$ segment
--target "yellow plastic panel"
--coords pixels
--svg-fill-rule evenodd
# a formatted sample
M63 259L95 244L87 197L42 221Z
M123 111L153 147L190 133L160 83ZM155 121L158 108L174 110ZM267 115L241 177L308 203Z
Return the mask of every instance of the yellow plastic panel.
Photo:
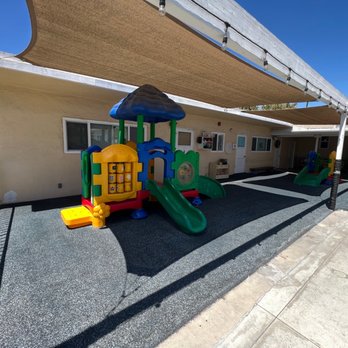
M72 207L74 208L63 209L61 212L61 216L66 226L70 228L75 228L84 226L88 225L92 223L92 215L91 213L86 207L82 206Z
M93 198L93 205L115 201L117 202L129 199L136 198L136 191L141 190L142 186L141 182L138 182L138 172L142 170L142 164L138 162L138 155L136 151L127 145L119 144L114 144L107 147L98 153L96 152L92 154L93 163L100 163L101 167L101 175L93 175L93 185L101 185L102 191L101 196ZM127 189L131 188L131 190L125 190L124 182L125 176L125 169L128 173L127 178L130 174L130 186L127 185ZM114 184L113 179L114 170L117 172L116 177L116 192L113 186L110 185Z

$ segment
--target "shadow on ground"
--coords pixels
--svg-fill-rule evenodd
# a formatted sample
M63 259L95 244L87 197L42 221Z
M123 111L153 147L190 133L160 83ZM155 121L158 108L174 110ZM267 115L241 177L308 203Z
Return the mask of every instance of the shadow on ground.
M97 230L87 227L73 231L66 229L59 218L59 209L33 213L31 207L16 208L6 263L7 274L0 298L7 314L1 319L6 329L0 337L5 346L47 346L84 347L95 343L99 346L136 347L155 346L186 322L252 273L329 213L325 199L312 201L272 194L233 185L226 185L227 197L219 200L206 199L201 209L207 217L208 225L206 233L200 236L191 236L180 232L162 209L155 205L148 206L150 214L147 220L130 220L128 211L112 215L108 222L110 229ZM127 296L123 290L130 273L141 276L153 276ZM339 207L347 207L348 198L341 202ZM126 274L125 260L129 274Z
M227 265L232 260L236 260L244 255L246 251L253 250L264 245L266 249L269 249L266 241L271 237L278 234L285 228L300 220L305 216L312 213L321 208L324 208L328 201L328 198L322 201L313 205L301 212L295 215L290 217L279 224L227 253L217 258L201 267L197 268L192 272L184 276L172 283L130 305L116 313L110 315L102 321L57 346L58 347L85 346L92 344L105 337L125 322L138 316L146 310L161 308L161 304L170 297L186 288L188 288L194 284L207 277L210 273ZM243 279L230 279L231 287L236 285ZM219 292L212 294L214 299L218 298ZM340 196L348 191L347 189L338 194ZM322 213L328 214L328 210L321 210ZM269 254L263 261L265 262L270 258ZM164 327L166 321L162 321ZM156 329L152 325L151 330ZM172 334L173 328L170 329ZM255 267L260 267L260 264Z
M148 206L149 217L144 220L130 220L129 214L115 214L109 218L108 225L120 244L126 259L128 272L141 276L153 276L168 266L194 250L204 245L230 231L240 226L264 216L289 207L306 202L306 200L267 193L232 185L225 185L227 197L219 199L205 199L201 209L207 218L208 226L205 232L200 235L189 235L181 232L160 205L154 203Z
M79 194L78 196L60 197L60 198L35 201L31 203L33 213L34 212L44 211L48 210L55 209L60 209L70 207L76 205L80 205L81 203L81 197Z

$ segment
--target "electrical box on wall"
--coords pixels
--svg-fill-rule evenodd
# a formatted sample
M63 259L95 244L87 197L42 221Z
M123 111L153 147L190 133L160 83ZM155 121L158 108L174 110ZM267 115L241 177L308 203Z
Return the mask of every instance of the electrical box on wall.
M199 142L201 150L202 149L211 150L213 145L213 138L211 133L209 132L202 132L201 138L200 136L199 138L200 142Z

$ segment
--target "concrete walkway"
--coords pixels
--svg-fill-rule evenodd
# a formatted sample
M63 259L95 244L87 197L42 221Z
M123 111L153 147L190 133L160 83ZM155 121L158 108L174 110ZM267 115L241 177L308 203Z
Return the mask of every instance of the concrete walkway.
M186 347L217 347L221 348L274 347L328 347L342 348L348 346L348 211L336 211L330 215L281 253L235 288L217 301L161 344L159 348Z

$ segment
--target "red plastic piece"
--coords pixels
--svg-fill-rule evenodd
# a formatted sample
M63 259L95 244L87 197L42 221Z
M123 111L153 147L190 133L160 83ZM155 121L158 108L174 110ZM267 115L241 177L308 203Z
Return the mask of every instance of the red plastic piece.
M145 190L140 190L142 191L137 191L137 197L134 199L127 200L120 202L112 202L104 203L110 206L110 213L117 211L131 209L141 209L142 207L142 202L143 200L148 198L149 196L149 191ZM88 209L92 211L94 206L93 205L90 200L86 199L87 198L82 197L82 205L86 206Z
M195 189L191 190L181 191L181 193L185 198L189 198L193 197L194 198L199 196L199 191Z

